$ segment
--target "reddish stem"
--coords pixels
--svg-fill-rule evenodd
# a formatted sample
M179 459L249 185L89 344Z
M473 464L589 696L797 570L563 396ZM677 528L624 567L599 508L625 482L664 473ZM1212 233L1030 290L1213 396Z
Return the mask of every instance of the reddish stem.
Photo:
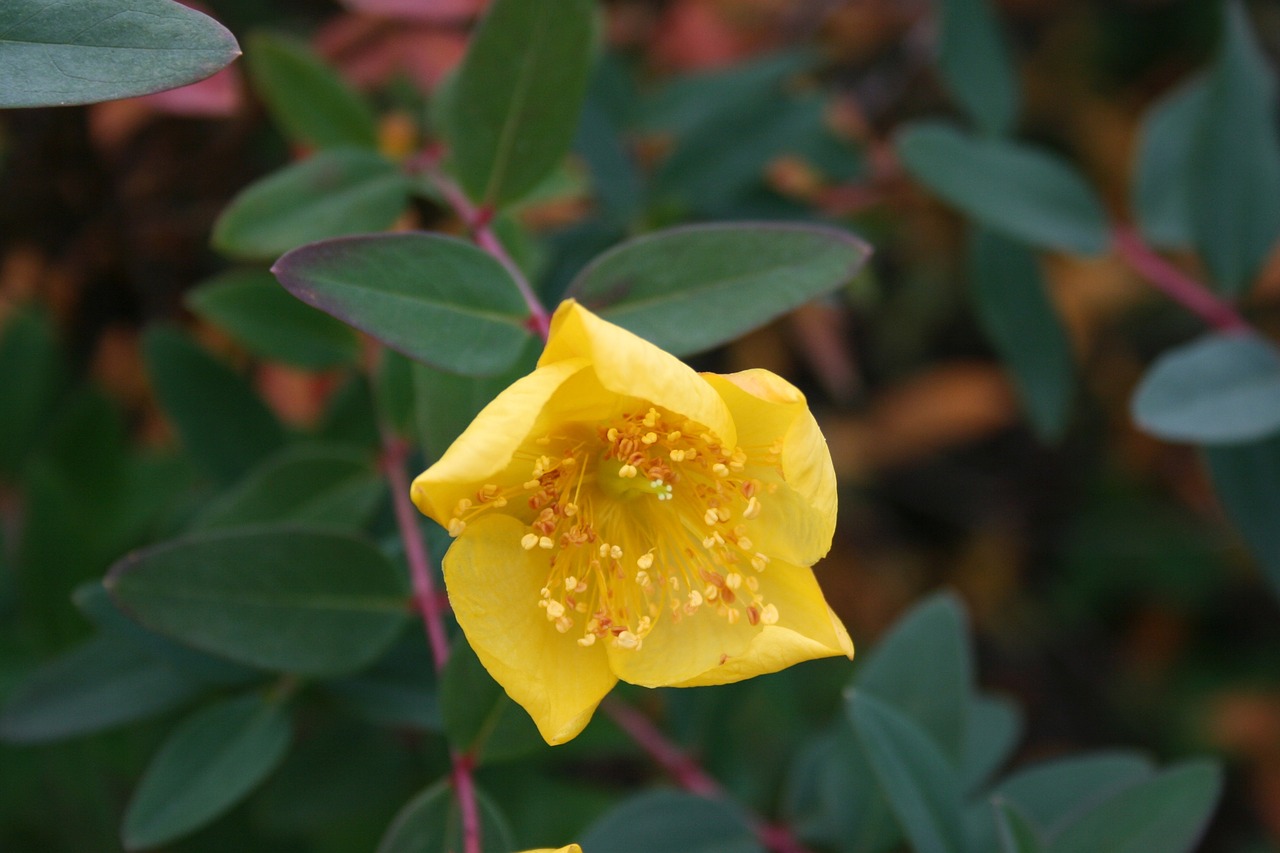
M448 637L441 616L443 612L433 579L429 554L410 497L410 486L404 468L409 446L383 424L382 429L383 467L392 495L395 515L413 585L415 603L422 617L425 631L437 675L441 675L449 656ZM464 853L482 853L481 829L473 776L474 761L465 753L451 752L452 770L451 779L457 796L463 832Z
M607 697L600 707L611 719L684 789L700 796L712 799L728 799L728 795L721 785L696 762L660 731L647 716L624 702ZM749 825L763 845L777 853L810 853L785 825L768 823L757 815L748 814Z
M474 242L498 261L512 278L528 308L533 328L545 342L549 334L550 317L528 280L497 237L490 224L495 214L493 207L476 207L462 189L439 168L439 151L427 149L410 162L409 168L419 171L429 178L470 233Z
M1144 242L1137 230L1130 226L1118 225L1112 228L1112 242L1119 255L1135 270L1165 295L1201 318L1207 325L1221 332L1238 333L1249 331L1250 327L1232 304L1220 298L1201 283L1157 253Z

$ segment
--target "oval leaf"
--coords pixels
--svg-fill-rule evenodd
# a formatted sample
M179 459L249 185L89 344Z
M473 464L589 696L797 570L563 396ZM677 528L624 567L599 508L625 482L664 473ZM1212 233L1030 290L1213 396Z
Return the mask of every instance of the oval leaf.
M205 688L201 682L186 677L172 667L140 651L134 643L106 633L39 667L15 688L0 713L0 740L18 743L37 743L92 733L137 720L148 718L180 705Z
M256 270L244 270L225 274L203 283L187 293L186 304L193 312L230 333L236 340L256 355L304 368L317 370L356 363L360 352L358 336L346 325L301 303L284 291L268 272Z
M870 248L856 236L828 227L762 223L692 226L666 230L631 240L601 255L578 275L567 292L592 310L678 356L705 350L733 339L818 296L828 293L851 281L870 254Z
M926 187L973 218L999 232L1037 246L1088 255L1102 254L1108 244L1107 218L1096 195L1068 165L1045 151L1010 141L970 137L944 124L923 123L910 126L896 137L896 149L907 170Z
M306 161L291 165L257 182L239 193L216 221L212 237L214 246L229 256L248 259L273 259L303 244L332 237L383 230L395 222L407 204L410 181L396 166L374 152L348 148L320 152Z
M997 797L992 803L1000 844L1001 853L1042 853L1044 847L1038 831L1026 816L1013 804Z
M466 192L479 203L500 207L531 191L567 154L576 129L590 70L594 29L592 0L560 0L550 3L521 0L495 0L474 36L447 103L449 113L445 126L456 175Z
M961 830L961 798L960 785L953 768L926 732L891 706L862 691L850 694L846 710L904 833L917 853L964 853L965 845Z
M240 55L239 47L230 32L209 17L170 0L75 0L53 3L44 0L6 0L0 7L0 108L83 104L141 95L179 87L210 76Z
M1050 830L1071 820L1072 816L1081 814L1118 791L1152 776L1153 768L1149 760L1135 753L1114 752L1089 754L1039 763L1012 774L996 788L996 795L1014 803L1035 824Z
M455 751L470 755L479 763L488 763L525 754L537 748L543 743L530 717L511 700L485 669L469 645L461 642L451 653L442 678L441 708L444 731Z
M464 849L458 805L451 786L445 779L423 791L406 805L395 818L377 848L377 853L450 853ZM481 791L477 790L476 795L479 808L482 853L510 853L514 848L506 821L491 800Z
M630 798L606 813L584 831L580 846L591 853L651 853L658 850L680 851L684 853L764 853L764 848L756 838L743 814L731 803L673 791L653 791Z
M1140 223L1143 235L1153 244L1166 246L1186 246L1192 242L1190 186L1193 146L1203 116L1206 97L1205 81L1198 76L1164 97L1148 110L1143 122L1133 190L1132 206Z
M947 0L942 4L939 38L939 69L946 84L972 119L984 133L994 136L1006 134L1011 130L1017 115L1019 95L1017 81L1007 43L990 0Z
M258 32L249 39L246 61L253 85L284 134L295 142L320 148L348 145L370 148L377 146L377 128L375 115L369 105L308 47L291 39Z
M1242 443L1264 438L1280 430L1280 353L1274 345L1253 334L1211 334L1160 355L1143 378L1133 398L1132 411L1136 423L1148 433L1167 440L1212 444Z
M1066 428L1074 390L1074 361L1068 336L1047 291L1048 285L1034 253L1025 245L987 231L979 231L974 236L971 249L972 298L983 329L1012 375L1029 417L1038 434L1046 441L1059 440Z
M321 242L292 251L280 259L272 269L284 287L303 301L361 329L406 356L461 375L482 376L501 372L515 362L532 336L526 325L528 311L513 280L497 260L466 241L434 234L410 233L347 238Z
M401 575L382 554L364 541L344 534L297 527L276 527L203 534L170 542L129 555L111 568L105 583L122 607L144 626L203 650L254 666L314 676L329 676L353 672L370 663L390 645L408 617L408 598Z
M121 832L125 847L131 850L155 847L187 834L223 814L255 788L282 760L291 738L290 721L279 703L254 694L211 706L188 718L167 739L149 765L129 805Z
M1205 448L1205 453L1214 486L1229 517L1236 525L1269 579L1276 594L1280 595L1280 511L1280 436L1262 442Z

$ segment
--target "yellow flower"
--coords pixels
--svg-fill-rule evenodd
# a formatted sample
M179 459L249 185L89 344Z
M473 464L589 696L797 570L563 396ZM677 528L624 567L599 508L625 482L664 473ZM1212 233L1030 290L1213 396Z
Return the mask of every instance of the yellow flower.
M751 370L730 375L698 374L673 356L568 300L554 315L546 348L534 372L514 383L485 408L435 465L416 478L411 493L417 506L457 538L442 562L446 585L458 623L487 670L531 716L549 744L576 737L618 678L642 686L698 686L733 682L820 657L854 654L848 635L824 599L810 567L830 549L836 514L836 480L825 441L799 390L767 370Z
M577 844L571 844L555 850L548 848L542 848L526 851L523 853L582 853L582 848Z

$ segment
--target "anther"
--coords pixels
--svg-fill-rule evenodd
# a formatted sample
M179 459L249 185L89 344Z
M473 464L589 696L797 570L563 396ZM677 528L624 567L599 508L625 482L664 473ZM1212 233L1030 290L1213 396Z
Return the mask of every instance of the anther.
M654 555L651 551L640 556L637 560L637 566L641 569L647 570L647 569L651 568L654 562Z
M455 538L462 533L466 526L465 522L456 517L450 519L448 525L447 529L450 536Z
M746 507L743 511L743 517L746 519L753 519L759 516L762 508L760 502L753 494L749 499Z
M526 533L521 540L521 545L524 550L532 550L538 546L539 542L539 536L534 533Z
M775 625L779 620L779 614L776 606L771 603L765 605L761 613L761 622L766 625Z

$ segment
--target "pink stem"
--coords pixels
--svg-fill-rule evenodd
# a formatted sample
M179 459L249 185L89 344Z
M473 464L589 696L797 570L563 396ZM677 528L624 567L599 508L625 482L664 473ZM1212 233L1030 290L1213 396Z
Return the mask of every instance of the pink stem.
M607 697L601 705L602 710L636 743L683 788L697 795L712 799L727 799L728 795L721 785L696 762L663 734L648 717L624 702ZM780 824L771 824L756 815L749 815L749 824L759 840L769 849L779 853L810 853L788 828Z
M533 328L544 341L549 337L550 317L528 280L497 237L490 224L494 212L489 208L477 208L466 195L464 191L439 168L439 156L436 151L427 150L411 161L410 168L419 170L429 178L471 234L474 242L498 261L512 278L530 313L530 321Z
M1221 332L1238 333L1249 331L1250 327L1233 305L1219 297L1202 284L1157 253L1143 241L1137 230L1130 226L1118 225L1112 228L1112 242L1120 256L1134 269L1165 295L1201 318L1207 325Z
M410 497L410 486L404 468L409 446L384 426L382 430L383 468L391 490L396 521L404 547L414 590L415 603L422 617L425 631L437 676L442 673L449 656L448 638L441 616L443 610L434 584L428 551ZM481 827L473 776L474 762L469 754L451 752L452 782L457 796L463 831L464 853L482 853Z

